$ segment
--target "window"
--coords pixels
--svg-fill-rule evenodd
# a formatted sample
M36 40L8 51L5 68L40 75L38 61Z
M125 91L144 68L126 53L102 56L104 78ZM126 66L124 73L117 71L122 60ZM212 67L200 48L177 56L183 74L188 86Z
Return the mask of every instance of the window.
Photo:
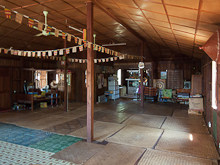
M121 69L118 69L117 74L118 81L118 85L121 85Z
M216 86L217 72L217 66L215 61L212 61L212 107L213 109L217 109L216 94Z

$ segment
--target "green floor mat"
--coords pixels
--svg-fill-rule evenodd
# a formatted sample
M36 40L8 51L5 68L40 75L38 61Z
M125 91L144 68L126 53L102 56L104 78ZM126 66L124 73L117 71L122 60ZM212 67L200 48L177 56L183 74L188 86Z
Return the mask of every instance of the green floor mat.
M46 151L56 153L73 144L83 139L75 137L72 136L62 135L55 134L50 137L40 141L34 144L29 145L28 147L29 147Z

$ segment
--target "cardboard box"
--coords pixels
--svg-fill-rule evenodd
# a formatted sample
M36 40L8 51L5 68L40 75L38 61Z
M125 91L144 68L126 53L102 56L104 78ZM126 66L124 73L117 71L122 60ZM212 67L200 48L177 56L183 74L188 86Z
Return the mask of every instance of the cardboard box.
M194 110L203 110L203 98L189 98L189 109Z
M203 114L204 111L202 110L198 110L188 109L188 114L200 115L204 115Z

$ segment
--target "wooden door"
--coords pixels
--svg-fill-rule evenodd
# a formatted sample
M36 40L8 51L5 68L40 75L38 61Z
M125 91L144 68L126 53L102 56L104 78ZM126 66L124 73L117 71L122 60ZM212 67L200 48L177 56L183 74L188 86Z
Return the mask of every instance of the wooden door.
M3 110L10 109L11 107L11 87L10 72L9 68L0 68L0 111Z

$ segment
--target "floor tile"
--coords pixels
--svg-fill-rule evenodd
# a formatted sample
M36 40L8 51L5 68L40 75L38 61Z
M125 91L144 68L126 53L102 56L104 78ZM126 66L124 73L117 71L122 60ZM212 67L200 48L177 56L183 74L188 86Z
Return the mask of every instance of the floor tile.
M40 141L34 144L29 145L29 147L42 150L45 151L56 153L73 144L76 143L76 142L81 140L81 138L79 138L71 136L63 135L62 135L55 134L50 137Z
M153 148L163 131L164 130L158 129L145 127L132 125L128 125L112 136L106 139L106 141L116 143L121 144L138 147L145 148Z
M217 150L216 150L214 142L212 136L207 134L200 134L194 133L190 135L190 133L175 131L169 130L165 130L155 149L177 153L199 157L205 158L209 158L218 159L219 157Z

